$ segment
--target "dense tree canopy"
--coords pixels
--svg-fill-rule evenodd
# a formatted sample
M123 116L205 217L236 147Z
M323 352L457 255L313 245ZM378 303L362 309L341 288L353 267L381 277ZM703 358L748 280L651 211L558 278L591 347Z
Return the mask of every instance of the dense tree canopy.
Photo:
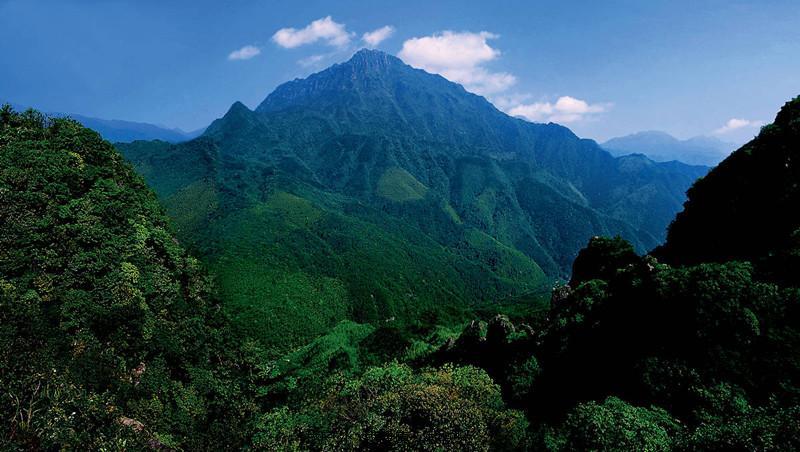
M794 271L800 221L780 210L763 212L749 202L735 201L737 215L765 214L762 232L774 235L744 247L720 242L682 254L677 251L694 241L690 227L701 201L691 201L656 256L639 256L624 239L594 237L578 255L569 284L554 287L549 307L495 304L457 314L480 317L455 327L435 310L422 312L415 322L399 324L390 318L364 323L343 321L303 345L280 351L268 349L232 327L216 300L212 281L172 235L170 224L152 192L121 156L95 133L68 119L49 119L33 111L17 114L6 107L0 110L0 418L0 449L101 449L430 450L793 450L800 448L800 290ZM776 129L795 131L800 115L794 100L780 113L778 122L695 187L695 193L722 193L712 181L754 177L737 160L767 158ZM780 158L790 170L796 150L777 142ZM792 172L780 176L782 185L796 187L800 177Z
M261 449L330 448L350 449L391 445L395 448L433 449L451 444L476 450L520 445L525 440L527 422L522 414L505 408L499 389L483 371L470 367L417 370L398 364L369 368L404 352L409 339L395 329L345 323L308 345L275 359L254 343L233 334L215 299L211 283L196 260L188 255L174 237L156 197L109 143L71 119L50 119L34 111L17 113L6 107L0 111L0 386L1 448L54 449L110 449L170 448L192 450L237 449L249 444ZM418 342L424 351L434 345Z
M170 233L167 221L155 197L112 146L91 131L68 119L48 119L33 111L17 114L6 107L0 113L0 343L0 380L3 441L11 440L26 447L45 448L81 445L86 448L121 447L126 444L151 442L171 446L203 445L237 418L237 384L232 384L222 318L210 292L209 282L195 259L188 256ZM234 436L226 438L232 445L242 440Z

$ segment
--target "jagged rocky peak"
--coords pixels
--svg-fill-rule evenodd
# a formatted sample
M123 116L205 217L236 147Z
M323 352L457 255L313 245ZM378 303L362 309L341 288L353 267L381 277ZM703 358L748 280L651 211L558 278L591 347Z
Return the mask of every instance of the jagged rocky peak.
M341 65L351 68L354 73L359 73L363 74L371 72L381 72L395 65L403 65L402 60L390 54L377 50L364 48L355 53L349 60Z
M399 58L378 50L362 49L355 53L348 61L334 65L320 72L315 73L303 79L296 79L278 86L255 110L260 112L280 110L289 107L296 107L323 97L329 100L336 98L335 94L346 91L354 92L374 89L374 84L382 84L407 70L412 71L411 67L402 62Z

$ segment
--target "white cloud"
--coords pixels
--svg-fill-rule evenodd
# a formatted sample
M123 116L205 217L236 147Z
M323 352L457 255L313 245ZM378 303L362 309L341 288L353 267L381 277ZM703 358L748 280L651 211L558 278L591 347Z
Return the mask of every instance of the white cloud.
M584 120L606 111L610 108L612 104L591 104L586 101L569 96L561 96L554 102L525 102L532 96L525 94L507 94L508 89L518 81L514 75L506 72L492 72L485 65L497 59L502 53L487 42L499 38L495 34L484 31L478 33L444 31L435 35L413 38L405 41L399 54L402 59L413 66L437 73L452 81L460 83L468 90L488 96L497 107L513 116L520 116L532 121L569 123Z
M297 61L297 63L304 67L309 67L315 65L327 57L329 55L319 54L316 54L303 58Z
M499 93L506 90L516 82L516 77L506 72L492 72L482 65L500 57L500 51L490 46L487 41L499 37L486 31L478 33L444 31L438 34L410 39L404 42L399 56L410 65L441 75L450 80L462 84L465 88L478 94L489 95Z
M363 34L362 39L366 44L372 47L378 46L381 42L390 37L395 31L394 27L390 26L385 26Z
M328 46L344 47L348 45L352 37L352 33L347 32L345 25L335 22L330 15L312 22L302 29L288 28L284 28L279 30L272 36L272 40L281 47L288 48L293 48L323 40Z
M765 124L763 121L755 121L744 119L736 118L732 118L727 121L723 126L713 131L713 133L719 135L728 133L738 129L755 127L759 127Z
M549 102L521 103L514 105L513 102L505 102L505 109L509 115L522 117L530 121L539 122L546 122L569 123L580 121L586 119L592 115L605 112L611 107L611 104L590 104L586 101L569 96L562 96L554 103Z
M232 52L228 56L228 60L247 60L252 58L260 54L260 48L250 45L248 45Z

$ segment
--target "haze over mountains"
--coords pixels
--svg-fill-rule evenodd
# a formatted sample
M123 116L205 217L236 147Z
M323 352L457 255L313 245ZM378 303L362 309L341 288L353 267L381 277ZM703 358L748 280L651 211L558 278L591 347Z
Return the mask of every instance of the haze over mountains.
M160 140L173 143L189 140L202 134L204 128L188 132L175 128L170 128L149 123L114 119L103 119L72 113L49 112L49 115L56 117L69 117L76 120L86 127L95 130L105 139L111 142L130 142L138 140ZM0 103L8 103L20 112L32 107L4 101Z
M55 114L61 116L68 116L76 120L86 127L97 131L105 139L112 142L130 142L138 140L161 140L175 143L188 140L201 135L204 129L200 129L188 132L175 128L169 128L148 123L111 119L104 119L89 117L77 114L66 114Z
M297 342L324 331L345 317L367 322L395 317L400 321L418 318L433 307L474 305L489 300L512 300L546 292L553 280L567 277L578 250L594 235L622 235L643 252L664 240L666 227L684 202L684 191L707 169L675 162L658 163L640 155L615 158L591 140L583 140L558 124L536 124L509 117L480 97L439 76L415 69L383 51L361 50L348 61L302 79L280 85L253 112L238 101L199 138L185 143L139 142L118 146L157 192L176 223L179 237L202 255L218 277L221 291L240 327L266 341ZM279 324L283 332L278 338L271 333Z
M685 140L680 140L664 132L656 131L644 131L621 137L613 138L600 145L613 155L618 156L633 154L642 154L655 161L664 162L675 160L694 165L715 166L733 151L738 145L725 142L714 137L704 136L693 137Z

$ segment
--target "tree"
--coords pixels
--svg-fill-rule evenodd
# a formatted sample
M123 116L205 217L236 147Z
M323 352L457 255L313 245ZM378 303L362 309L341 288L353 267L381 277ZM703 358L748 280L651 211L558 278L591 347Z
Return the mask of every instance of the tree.
M682 428L664 410L656 407L651 408L635 407L616 397L609 397L603 403L589 402L578 405L568 416L560 432L560 448L564 450L623 451L635 450L642 451L664 451L671 450L674 444L674 439Z

